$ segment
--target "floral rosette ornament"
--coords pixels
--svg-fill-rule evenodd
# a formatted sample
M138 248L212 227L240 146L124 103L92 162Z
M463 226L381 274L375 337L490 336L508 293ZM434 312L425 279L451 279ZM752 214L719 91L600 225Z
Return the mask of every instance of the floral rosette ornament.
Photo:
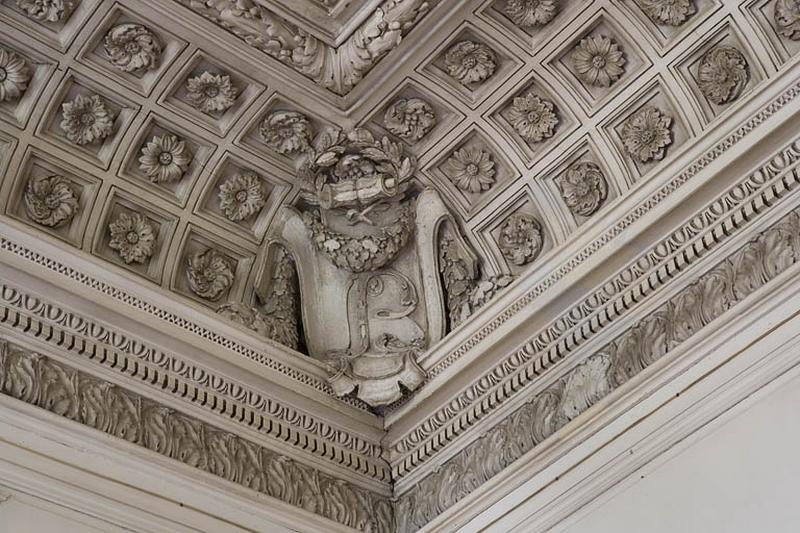
M561 192L562 199L573 214L587 217L595 213L607 198L608 186L604 176L599 166L591 162L579 162L570 166L565 175L558 184Z
M148 28L143 25L134 23L127 23L114 26L106 34L104 40L104 47L110 62L121 71L130 73L140 70L149 70L156 67L162 51L161 44L157 36Z
M189 78L186 83L187 97L191 105L204 113L208 114L225 111L232 106L238 95L238 90L234 85L229 75L221 74L213 74L208 71L203 71L200 75Z
M455 44L445 53L444 62L448 74L466 86L484 81L493 75L497 66L496 54L487 45L473 41L465 40Z
M508 112L508 116L514 130L526 141L536 143L553 136L558 122L558 118L555 112L553 103L529 91L525 96L514 98L511 107Z
M18 99L24 92L27 88L31 77L30 71L26 60L13 51L0 47L0 102L12 101Z
M698 84L704 95L712 102L717 105L723 105L738 99L748 82L749 78L748 64L743 54L737 49L731 46L721 45L708 50L701 58L698 69Z
M154 251L156 236L155 230L147 217L138 213L120 213L109 225L110 238L109 247L117 251L119 255L126 264L134 263L143 263L151 257Z
M229 221L238 222L248 219L260 211L266 203L266 196L262 185L262 181L257 174L251 171L245 171L231 177L220 185L218 195L220 208Z
M139 159L139 167L148 177L152 182L157 183L173 182L181 179L192 162L193 154L184 141L173 135L165 135L163 136L154 136L146 145L142 147Z
M591 86L608 87L620 78L624 72L624 65L626 61L619 45L610 38L604 35L593 35L582 39L574 50L571 57L574 70L580 79Z
M792 40L800 41L800 0L777 0L774 7L774 18L775 26L778 32L785 37Z
M61 175L32 177L28 182L24 194L24 201L27 214L36 223L49 227L57 227L67 223L73 219L78 210L78 199L69 180Z
M384 113L384 124L391 133L409 142L416 142L422 139L435 125L437 121L435 111L429 103L419 98L400 98L391 104Z
M218 300L225 291L229 289L234 280L234 269L232 260L213 248L203 251L199 251L192 254L187 258L187 273L188 283L192 292L204 299L212 301Z
M531 262L539 255L543 246L543 235L541 225L535 217L522 213L515 213L508 217L501 226L498 241L499 248L505 258L515 265L522 266Z
M70 12L74 9L76 2L72 0L17 0L16 3L18 7L24 11L29 18L44 22L58 22L63 21Z
M559 10L559 0L507 0L504 12L511 20L514 24L523 28L530 28L538 26L543 26L551 21L557 14Z
M452 182L461 190L475 194L490 189L495 182L495 164L489 152L479 148L465 147L454 152L447 162L448 172Z
M640 8L651 20L657 24L676 26L680 26L692 15L697 11L692 0L634 0Z
M113 121L109 110L101 97L97 95L88 96L78 95L73 101L62 103L62 113L63 117L60 125L68 140L78 145L85 145L100 141L109 136L113 130Z
M672 118L653 106L645 106L626 121L621 127L621 135L625 148L629 155L641 162L646 163L656 160L661 160L665 156L667 147L673 142L670 129L672 122Z
M283 155L294 154L306 150L309 146L310 140L313 134L310 122L306 116L296 111L280 110L271 113L262 121L259 127L260 136L270 148Z

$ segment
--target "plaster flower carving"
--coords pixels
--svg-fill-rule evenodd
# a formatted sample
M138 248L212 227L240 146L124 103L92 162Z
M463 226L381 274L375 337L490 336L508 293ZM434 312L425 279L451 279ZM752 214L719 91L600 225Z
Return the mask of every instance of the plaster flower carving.
M281 154L292 154L306 150L313 134L310 122L306 116L296 111L279 110L271 113L260 123L259 132L262 138L269 147Z
M777 31L786 38L797 41L800 40L800 0L777 0L774 9L774 20Z
M61 175L44 176L34 177L28 181L24 195L24 201L27 214L36 223L49 227L57 227L71 221L77 212L79 206L77 197L69 180Z
M204 251L199 251L187 257L187 276L190 290L202 298L213 301L218 300L221 296L232 284L234 280L234 268L231 260L219 251L211 248Z
M527 264L534 260L541 251L543 244L543 237L541 225L533 216L521 213L515 213L508 217L501 226L498 242L499 247L504 257L515 265L520 266Z
M554 104L550 101L542 98L532 92L528 92L525 96L515 97L508 115L514 130L525 140L531 142L539 142L554 135L555 129L558 122L558 118L554 110Z
M233 104L238 95L238 90L234 85L229 75L219 74L213 74L208 71L204 71L199 75L188 79L186 85L189 102L196 108L205 113L221 112L230 108Z
M434 127L437 121L435 111L429 103L419 98L400 98L392 103L386 110L384 116L384 123L388 131L407 141L414 142L419 141Z
M77 3L72 0L17 0L16 3L18 7L24 11L29 18L45 22L58 22L64 20L66 16L70 13Z
M601 87L608 87L620 78L624 71L623 67L626 61L622 51L618 44L610 38L604 35L594 35L583 38L573 51L571 58L574 70L580 79L589 85Z
M479 148L466 147L454 152L447 162L447 166L449 170L449 177L458 188L466 192L477 193L488 190L495 182L495 164L489 152Z
M703 94L712 102L717 105L723 105L737 99L744 89L749 79L748 64L743 54L737 49L731 46L719 45L706 52L701 58L698 69L698 84Z
M591 162L577 162L570 166L565 175L559 183L562 199L573 214L587 217L596 212L607 198L608 186L604 176L599 166Z
M11 101L19 98L27 88L31 77L30 71L26 60L13 51L0 47L0 102Z
M558 0L508 0L505 9L505 13L515 25L525 28L538 26L542 26L550 22L557 15L559 8L559 4Z
M109 110L101 97L97 95L88 96L78 95L73 101L62 103L62 112L63 116L60 126L69 140L74 143L80 145L88 144L103 140L110 135L113 129L113 121Z
M497 62L495 53L487 45L473 41L465 40L454 45L446 52L444 60L447 71L450 75L464 85L483 82L495 73Z
M134 23L127 23L114 26L106 34L104 40L104 47L111 63L120 70L126 72L133 72L139 70L149 70L156 67L162 51L159 39L151 30L143 25Z
M645 106L626 121L621 127L621 136L625 147L629 155L643 163L662 159L666 152L666 148L672 143L671 130L672 118L653 106Z
M111 237L109 244L110 248L116 250L125 263L145 263L153 254L156 238L155 229L147 217L138 213L120 213L109 225L109 230Z
M637 4L648 17L656 23L664 25L679 26L688 20L688 18L696 12L693 0L636 0Z
M262 185L261 179L252 171L245 171L229 178L220 185L218 193L220 208L228 219L233 222L237 222L247 219L261 210L267 201Z
M184 141L173 135L165 135L163 136L154 136L141 150L141 155L139 159L139 167L149 178L153 183L173 182L181 179L191 163L193 158L191 151Z

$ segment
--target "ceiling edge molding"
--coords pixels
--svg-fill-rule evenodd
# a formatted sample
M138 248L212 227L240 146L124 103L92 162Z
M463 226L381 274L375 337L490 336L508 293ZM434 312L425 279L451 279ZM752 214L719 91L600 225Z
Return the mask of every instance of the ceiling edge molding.
M600 285L578 304L564 312L545 329L476 379L442 407L415 425L414 429L392 443L389 450L394 478L401 479L408 475L454 443L458 438L501 409L541 380L540 376L651 297L653 293L705 258L710 252L726 242L734 240L757 218L791 193L796 183L800 144L796 140L770 157L759 167L728 188L727 192L685 221L672 233L657 241L644 253L629 262L628 266ZM418 473L399 483L400 491L407 485L412 485L429 470Z
M439 466L436 472L416 484L399 499L396 509L399 533L410 533L418 530L543 442L580 415L640 374L652 364L670 355L672 351L715 320L739 305L751 295L800 263L800 210L795 209L699 276L696 280L600 350L586 357L563 377L540 393L528 398L524 404L450 460ZM781 202L780 194L752 203L746 214L737 218L742 225L757 213ZM796 187L800 180L797 170L793 168L780 181L787 189ZM800 156L800 147L795 144L791 149L796 162ZM503 454L498 453L498 443L503 443Z
M0 371L3 394L150 450L161 455L254 490L276 499L315 513L355 529L389 533L393 531L392 505L389 499L330 476L216 427L73 368L44 355L11 344L0 338Z

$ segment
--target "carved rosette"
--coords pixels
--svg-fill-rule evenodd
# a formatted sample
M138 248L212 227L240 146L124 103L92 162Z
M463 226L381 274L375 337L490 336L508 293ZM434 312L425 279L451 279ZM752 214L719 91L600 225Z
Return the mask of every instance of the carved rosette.
M543 98L529 91L525 96L514 98L511 107L508 112L509 119L514 129L525 141L537 143L553 136L558 124L558 118L552 102Z
M148 28L142 24L130 23L124 23L112 27L104 37L104 47L109 60L117 69L127 73L143 70L150 70L156 68L162 51L161 44L157 36Z
M672 144L671 126L673 118L653 106L645 106L637 112L622 125L621 136L626 150L629 155L642 163L646 163L656 160L661 160L666 154L667 147Z
M794 41L800 41L800 0L777 0L774 9L774 21L776 30L783 36Z
M189 286L193 293L208 301L217 301L232 286L234 279L234 265L232 260L216 249L210 248L203 251L199 251L189 255L187 259L187 277Z
M20 98L27 88L31 78L31 75L27 61L15 52L4 48L0 46L0 102L12 101Z
M78 0L16 0L17 6L24 11L29 18L43 22L60 22L65 20L66 18L78 4Z
M496 181L495 177L496 173L495 164L490 153L480 148L467 147L454 151L446 164L451 181L461 190L474 194L489 190Z
M225 180L219 187L218 195L220 208L228 220L235 222L240 222L248 219L258 213L266 203L266 195L263 188L262 180L253 171L244 171Z
M77 197L70 181L62 175L44 176L34 177L28 180L23 199L28 216L35 222L44 226L55 228L70 222L78 211L79 206Z
M186 142L173 135L165 135L163 136L153 136L147 144L142 147L139 159L139 167L149 178L153 183L161 183L178 181L182 178L192 161L193 155Z
M657 24L675 26L679 26L686 22L696 11L693 0L635 0L636 3L649 18Z
M313 134L310 122L306 116L299 112L284 110L279 110L271 113L263 119L259 127L259 134L268 146L280 154L289 155L307 150Z
M747 61L743 54L735 47L724 45L719 45L709 50L702 56L698 68L698 85L703 94L713 103L717 105L724 105L737 99L747 85L749 78L749 69Z
M187 97L191 105L204 113L209 114L223 112L232 107L238 95L238 89L233 83L229 75L223 74L213 74L208 71L204 71L199 75L188 79L186 83Z
M560 6L560 0L507 0L504 11L511 21L516 25L523 28L532 28L546 25L558 14Z
M144 215L137 213L120 213L109 225L110 240L109 247L117 251L119 255L126 264L135 263L144 263L153 255L156 239L156 232L149 219Z
M73 100L62 104L62 118L60 126L68 140L78 145L84 145L102 141L113 132L113 120L110 112L102 98L97 95L85 96L79 95Z
M573 214L588 217L595 213L602 205L608 195L608 186L605 178L599 166L591 162L579 162L570 166L562 179L558 183L562 198L567 206Z
M522 213L515 213L508 217L501 226L498 241L499 248L505 258L515 265L522 266L532 262L541 252L543 245L543 233L541 225L535 217Z
M416 142L422 139L435 125L437 121L434 109L428 102L419 98L400 98L392 103L386 110L384 114L384 124L388 131L409 142Z
M621 48L615 41L604 35L593 35L582 39L573 51L571 56L573 69L579 78L589 85L599 87L609 87L623 75L626 61Z
M466 40L457 43L448 49L444 57L444 64L449 75L465 86L481 83L493 75L497 67L497 57L493 50L483 43Z

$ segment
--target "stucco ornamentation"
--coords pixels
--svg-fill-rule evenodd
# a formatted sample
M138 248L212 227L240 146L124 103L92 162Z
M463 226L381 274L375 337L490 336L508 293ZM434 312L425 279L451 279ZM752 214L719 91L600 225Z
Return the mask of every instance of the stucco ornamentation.
M582 81L592 86L603 87L609 87L623 75L626 61L622 50L616 42L607 36L603 35L590 35L581 40L571 54L572 65L575 72Z
M218 300L232 286L234 279L234 265L232 260L216 249L210 248L190 254L187 258L187 277L189 286L192 292L204 299L212 301Z
M27 214L36 223L49 227L58 227L71 221L79 210L79 203L71 182L63 176L59 175L33 177L28 181L23 198Z
M60 22L64 20L78 4L78 0L16 0L17 6L25 12L27 16L32 19L44 22Z
M567 206L573 214L587 217L592 215L601 207L607 196L608 192L607 182L599 166L591 162L579 162L570 166L564 176L558 183L562 198Z
M148 218L140 213L127 213L121 212L109 225L110 236L109 247L117 251L119 255L126 264L135 263L145 263L153 254L156 241L156 231Z
M142 24L130 23L124 23L112 27L106 34L104 40L104 47L109 60L115 67L124 72L133 72L141 70L151 70L157 67L162 50L158 37L148 28Z
M259 127L259 134L267 145L280 154L287 155L295 154L306 150L313 135L311 124L305 115L296 111L278 110L271 113L263 119Z
M27 88L31 78L31 74L27 61L15 52L2 47L0 47L0 102L12 101L20 98Z
M647 16L657 24L675 26L679 26L686 22L696 11L693 0L635 0L637 4Z
M253 171L244 171L225 180L219 187L218 195L220 208L229 221L238 222L246 220L258 213L266 203L266 196L261 179Z
M86 145L102 141L112 133L114 124L110 111L101 97L97 95L85 96L79 95L73 100L62 104L62 118L60 126L68 140L78 145Z
M777 0L775 4L774 19L776 29L780 34L789 39L797 41L800 40L800 0Z
M718 45L706 52L701 58L698 68L698 84L703 94L712 102L717 105L724 105L737 99L747 85L749 78L749 68L746 58L737 48L725 45Z
M199 75L189 78L186 83L187 97L191 105L204 113L209 114L223 112L232 107L238 95L238 89L233 83L229 75L223 74L213 74L208 71L204 71Z
M523 266L533 261L542 250L544 239L541 225L535 217L522 213L515 213L508 217L502 224L498 238L498 245L504 257L516 266Z
M384 114L384 124L388 131L409 142L416 142L422 139L437 123L436 115L432 106L424 100L419 98L401 98L394 101L386 110Z
M525 96L515 97L511 107L508 112L509 119L515 131L526 141L536 143L544 140L553 136L559 121L552 102L529 91Z
M635 159L643 163L647 163L656 160L661 160L665 156L667 147L672 144L671 126L673 118L653 106L645 106L625 121L621 129L621 136L627 153Z
M471 147L466 147L455 151L446 163L449 177L456 186L463 191L475 194L490 189L496 180L496 173L495 164L490 153L484 149Z
M449 48L444 57L444 61L448 74L462 84L466 86L483 82L493 75L497 67L497 58L493 50L483 43L466 40L457 43Z
M543 26L550 22L558 13L560 7L559 0L507 0L504 11L515 25L525 28L529 28Z
M171 134L160 136L153 136L147 144L142 147L139 159L139 167L149 178L152 182L157 183L175 182L182 178L193 160L193 155L186 142Z

